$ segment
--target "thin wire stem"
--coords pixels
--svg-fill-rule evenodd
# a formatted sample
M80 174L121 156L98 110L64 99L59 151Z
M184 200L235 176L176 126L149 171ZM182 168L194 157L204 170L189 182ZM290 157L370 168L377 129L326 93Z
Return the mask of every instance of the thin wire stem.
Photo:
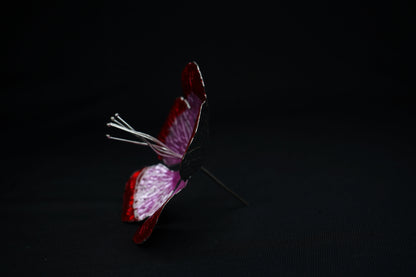
M201 167L201 170L214 181L218 184L224 189L231 194L237 199L243 203L244 205L249 206L249 203L235 192L229 188L220 180L216 177L204 167Z

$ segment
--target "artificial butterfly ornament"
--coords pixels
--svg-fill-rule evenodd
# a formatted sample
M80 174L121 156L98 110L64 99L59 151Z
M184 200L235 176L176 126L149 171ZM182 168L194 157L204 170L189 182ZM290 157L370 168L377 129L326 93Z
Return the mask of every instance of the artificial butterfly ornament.
M143 222L134 235L133 241L138 244L142 243L148 239L152 232L163 209L170 199L186 187L190 177L199 169L200 169L247 206L247 202L227 187L206 169L202 165L207 153L208 133L208 114L207 97L203 80L198 65L194 62L189 62L182 73L182 86L184 96L176 99L157 139L149 135L135 130L116 113L107 125L129 133L137 137L138 141L128 140L107 135L108 138L140 145L149 146L158 156L161 162L134 172L126 184L123 198L122 213L122 222Z

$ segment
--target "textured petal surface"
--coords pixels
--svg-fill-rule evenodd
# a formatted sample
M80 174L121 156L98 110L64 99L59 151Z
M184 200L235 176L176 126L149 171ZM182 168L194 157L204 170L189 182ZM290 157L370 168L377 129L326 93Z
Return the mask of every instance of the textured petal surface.
M144 220L143 224L139 227L134 236L133 241L138 244L144 242L151 234L164 207L171 198L185 187L187 182L180 179L179 172L171 170L162 164L159 164L147 167L133 173L126 185L123 200L122 217L122 221L127 222L131 222Z
M167 141L166 140L167 135L168 136L172 126L174 123L177 117L183 113L186 110L190 108L188 101L187 101L182 97L178 97L175 101L163 126L160 133L159 132L158 139L163 142Z
M197 122L198 116L202 102L195 94L190 94L186 99L188 103L190 108L185 110L179 115L175 119L169 129L168 135L165 138L165 143L169 148L183 156L186 150L190 140L194 132L195 126ZM180 163L182 159L174 158L168 158L164 157L163 160L168 166Z
M185 68L182 73L182 85L185 98L178 98L175 102L163 127L159 135L159 139L165 143L166 145L177 153L183 156L194 133L197 128L198 117L202 105L206 100L206 95L202 78L198 67L195 62L190 62ZM181 163L181 159L177 158L168 158L164 157L163 162L169 166Z
M151 216L169 200L171 196L177 193L186 186L187 181L182 181L178 171L173 171L162 164L159 164L147 167L142 170L136 179L133 195L133 200L132 207L134 214L134 218L139 221Z

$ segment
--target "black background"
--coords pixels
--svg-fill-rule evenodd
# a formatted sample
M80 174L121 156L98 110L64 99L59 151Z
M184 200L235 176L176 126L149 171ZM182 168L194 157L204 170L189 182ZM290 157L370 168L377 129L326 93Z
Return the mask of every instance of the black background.
M0 110L2 121L2 168L1 181L2 255L1 270L11 275L99 275L103 276L138 275L256 275L307 276L312 275L349 276L412 275L416 257L415 182L414 87L411 71L411 37L414 32L413 12L408 3L352 3L337 4L313 1L279 2L267 5L260 2L210 5L196 2L147 4L137 2L87 1L81 4L70 2L17 3L2 7L2 80ZM104 134L111 132L104 125L116 111L138 130L157 135L175 97L181 95L180 74L186 63L194 60L198 62L206 83L211 115L211 151L206 166L252 204L245 208L200 172L195 175L186 189L168 204L150 240L140 247L131 241L137 225L120 223L121 203L124 183L133 171L157 161L155 155L148 149L106 140Z

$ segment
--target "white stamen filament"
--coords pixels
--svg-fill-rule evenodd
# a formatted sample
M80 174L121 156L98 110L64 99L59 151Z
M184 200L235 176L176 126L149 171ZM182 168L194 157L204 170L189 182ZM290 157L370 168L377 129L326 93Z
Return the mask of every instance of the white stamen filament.
M112 135L106 134L106 137L109 139L116 140L124 142L126 142L139 145L146 146L147 146L147 143L143 142L135 141L121 138L110 136Z
M169 147L159 140L145 133L139 132L134 129L116 113L115 116L110 118L113 122L107 123L107 127L113 127L132 134L139 138L141 141L128 140L126 139L111 136L107 134L107 138L111 139L130 143L139 145L148 146L157 154L164 157L178 158L182 158L182 155L173 151Z
M120 122L112 116L110 119L110 120L119 125L124 127L128 127L126 126L122 123ZM131 129L130 127L129 129Z
M128 123L121 118L117 112L115 115L115 117L121 121L125 126L132 130L134 130Z

